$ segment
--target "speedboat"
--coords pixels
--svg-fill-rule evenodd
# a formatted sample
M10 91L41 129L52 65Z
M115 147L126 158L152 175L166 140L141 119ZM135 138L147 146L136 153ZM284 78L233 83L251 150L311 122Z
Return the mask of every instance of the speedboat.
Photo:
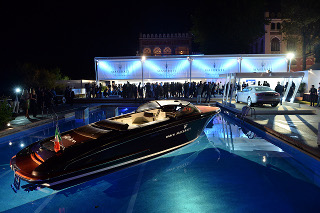
M10 165L11 169L15 172L14 182L11 186L15 192L20 188L20 179L29 183L21 187L28 191L40 188L47 187L53 189L61 189L67 187L147 161L178 149L189 144L198 138L205 127L214 115L220 112L220 108L211 106L194 105L187 101L175 100L158 100L148 102L138 107L136 111L131 113L110 118L71 130L36 142L26 147L11 158Z

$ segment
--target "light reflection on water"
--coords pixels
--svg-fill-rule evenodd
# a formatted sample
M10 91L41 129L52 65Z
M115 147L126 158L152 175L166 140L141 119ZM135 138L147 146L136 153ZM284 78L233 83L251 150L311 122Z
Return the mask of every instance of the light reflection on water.
M54 134L54 128L48 128L40 131L11 141L0 145L0 185L0 211L7 210L14 212L51 212L55 211L64 212L85 212L89 211L110 212L248 212L288 212L297 211L306 212L313 209L319 209L320 205L316 202L320 194L319 188L312 184L313 180L301 164L283 149L267 141L247 128L242 127L226 116L218 114L208 125L204 132L196 141L185 147L151 161L98 178L76 186L59 191L48 189L28 193L20 191L16 194L12 192L10 185L13 180L13 174L8 166L11 157L20 149L21 142L27 145L36 141ZM70 121L59 125L61 131L75 128L85 123ZM104 118L103 111L92 114L89 122Z

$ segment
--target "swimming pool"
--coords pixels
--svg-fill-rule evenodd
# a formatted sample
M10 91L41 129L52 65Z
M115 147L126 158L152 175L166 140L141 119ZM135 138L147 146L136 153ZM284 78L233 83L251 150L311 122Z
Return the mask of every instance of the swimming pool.
M245 124L238 123L227 115L221 114L212 119L203 133L196 141L185 147L151 161L98 178L76 186L59 191L44 189L28 193L21 190L17 193L13 192L10 186L13 180L13 173L9 167L10 158L25 146L37 140L54 134L54 126L49 124L36 131L31 130L16 138L1 142L0 147L0 211L17 212L130 212L316 212L320 209L320 205L317 201L320 195L319 180L319 174L316 168L320 168L318 162L288 146L268 137L262 133L253 131ZM59 125L61 132L86 124L72 119L60 121ZM106 113L103 109L90 113L89 123L106 118Z

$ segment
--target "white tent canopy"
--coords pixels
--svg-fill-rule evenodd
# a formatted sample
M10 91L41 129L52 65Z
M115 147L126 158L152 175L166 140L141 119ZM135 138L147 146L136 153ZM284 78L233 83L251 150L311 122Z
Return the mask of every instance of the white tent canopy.
M272 72L287 72L288 61L285 54L272 54L268 55L264 54L258 54L250 55L239 54L237 55L193 55L171 56L154 56L142 57L138 56L126 57L96 57L95 60L96 81L117 80L138 80L149 79L153 80L164 79L177 79L190 81L200 79L216 79L221 78L220 75L230 73L244 73L265 72L269 70Z

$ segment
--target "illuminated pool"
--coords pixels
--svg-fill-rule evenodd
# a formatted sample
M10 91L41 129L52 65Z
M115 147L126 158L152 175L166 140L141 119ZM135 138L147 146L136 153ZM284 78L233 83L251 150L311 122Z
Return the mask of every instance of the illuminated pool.
M55 134L53 125L47 125L36 131L29 131L24 134L6 141L2 140L0 144L0 211L17 212L136 212L317 212L320 208L318 200L320 196L319 180L319 172L316 168L320 168L319 162L273 139L269 139L272 143L268 142L263 134L251 131L249 127L238 124L226 115L220 114L210 122L204 132L196 141L181 149L148 162L98 178L76 186L59 191L44 189L28 193L21 190L17 193L13 192L10 185L13 181L13 173L9 167L10 158L25 146L37 140ZM85 124L84 123L71 119L59 122L60 131L65 131ZM89 123L105 118L107 112L100 110L90 113Z

